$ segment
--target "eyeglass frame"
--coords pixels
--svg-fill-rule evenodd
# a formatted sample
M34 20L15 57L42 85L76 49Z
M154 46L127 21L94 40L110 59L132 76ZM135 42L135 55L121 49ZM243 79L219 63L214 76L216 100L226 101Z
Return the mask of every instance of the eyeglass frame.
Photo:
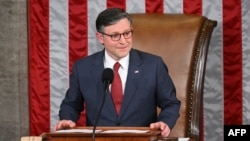
M104 35L108 36L114 41L118 41L122 38L121 37L122 34L125 39L128 39L132 37L133 31L132 29L130 30L120 34L119 33L109 34L102 32L98 32ZM124 34L126 34L127 33L131 33L131 36L127 37L124 36ZM115 35L119 35L119 38L116 40L113 39Z

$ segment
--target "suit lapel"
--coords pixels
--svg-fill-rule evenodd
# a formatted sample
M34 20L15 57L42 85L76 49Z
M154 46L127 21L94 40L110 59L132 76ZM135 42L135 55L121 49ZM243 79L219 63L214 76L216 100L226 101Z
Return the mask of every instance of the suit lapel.
M138 54L135 50L132 49L130 55L130 59L127 78L125 90L124 96L121 109L121 113L120 111L121 116L125 113L128 106L131 101L136 93L137 87L140 81L141 75L142 75L142 71L140 67L140 65L142 62L142 61Z
M98 90L98 92L102 92L103 90L102 75L103 69L104 71L103 56L103 52L99 53L95 56L95 57L92 62L92 66L93 66L91 70L92 71L92 75L95 81L96 82L97 82L96 86Z
M97 94L101 96L99 97L97 97L102 99L104 95L104 85L102 81L102 75L104 68L103 57L104 59L104 49L101 53L97 54L97 55L93 60L93 66L92 73L94 77L95 80L98 80L95 82L99 82L96 85L96 87L100 93L101 94ZM112 99L110 91L109 90L105 97L104 107L108 107L108 109L103 108L103 112L107 112L109 111L114 116L116 116L116 113L114 105Z
M130 53L129 65L125 91L123 100L120 114L119 119L123 114L124 116L128 106L136 93L137 87L140 81L141 76L143 72L140 66L142 63L142 61L139 55L138 56L138 52L133 49L132 49ZM99 98L103 98L103 96L104 86L102 81L100 81L102 77L102 73L104 69L103 59L104 55L104 51L103 51L100 53L94 58L93 63L93 67L92 72L95 80L98 82L96 86L99 92L101 92L100 96L102 96ZM108 107L108 109L103 109L103 112L108 112L112 113L112 116L116 116L116 114L115 107L113 103L112 98L110 91L106 94L105 104L104 102L104 107Z

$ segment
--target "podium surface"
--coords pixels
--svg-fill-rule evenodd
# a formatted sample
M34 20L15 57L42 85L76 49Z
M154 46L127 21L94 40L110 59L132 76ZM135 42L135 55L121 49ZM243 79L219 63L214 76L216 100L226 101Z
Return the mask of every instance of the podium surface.
M157 141L159 136L160 136L160 131L158 130L151 130L150 128L146 127L98 127L96 128L95 137L95 141ZM93 127L77 127L77 128L66 130L62 130L58 132L44 133L43 135L46 141L92 141Z

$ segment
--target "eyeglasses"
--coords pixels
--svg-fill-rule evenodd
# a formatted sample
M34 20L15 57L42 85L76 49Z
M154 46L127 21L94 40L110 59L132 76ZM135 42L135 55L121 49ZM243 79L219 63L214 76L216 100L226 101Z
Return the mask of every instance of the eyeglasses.
M117 41L120 40L122 34L124 38L127 39L131 38L133 31L134 30L129 30L131 31L127 31L123 33L119 34L120 33L110 34L112 35L108 34L107 34L103 32L99 32L102 33L104 35L111 37L111 38L113 41Z

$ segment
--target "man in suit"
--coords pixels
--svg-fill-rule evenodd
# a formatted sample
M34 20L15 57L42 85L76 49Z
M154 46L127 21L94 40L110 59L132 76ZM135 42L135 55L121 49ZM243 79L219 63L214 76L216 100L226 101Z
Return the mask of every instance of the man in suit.
M112 92L112 86L118 83L116 81L111 84L105 97L105 101L97 124L99 126L149 126L154 129L160 129L162 136L168 136L171 130L174 126L179 116L180 102L176 97L175 87L168 73L168 69L161 58L158 56L137 50L132 48L132 35L133 33L132 20L128 14L121 9L117 8L111 8L103 11L98 15L96 22L96 27L97 31L96 36L99 42L104 45L104 50L76 61L74 64L72 73L70 76L70 85L65 97L61 104L59 114L60 120L55 127L56 130L75 127L81 111L86 109L86 124L89 126L93 126L104 94L104 85L102 81L102 73L105 68L113 68L114 63L119 62L120 66L118 71L120 76L121 84L121 95L119 102L115 102L113 98L116 92ZM118 113L114 103L120 104ZM157 114L157 106L161 108L160 114Z

